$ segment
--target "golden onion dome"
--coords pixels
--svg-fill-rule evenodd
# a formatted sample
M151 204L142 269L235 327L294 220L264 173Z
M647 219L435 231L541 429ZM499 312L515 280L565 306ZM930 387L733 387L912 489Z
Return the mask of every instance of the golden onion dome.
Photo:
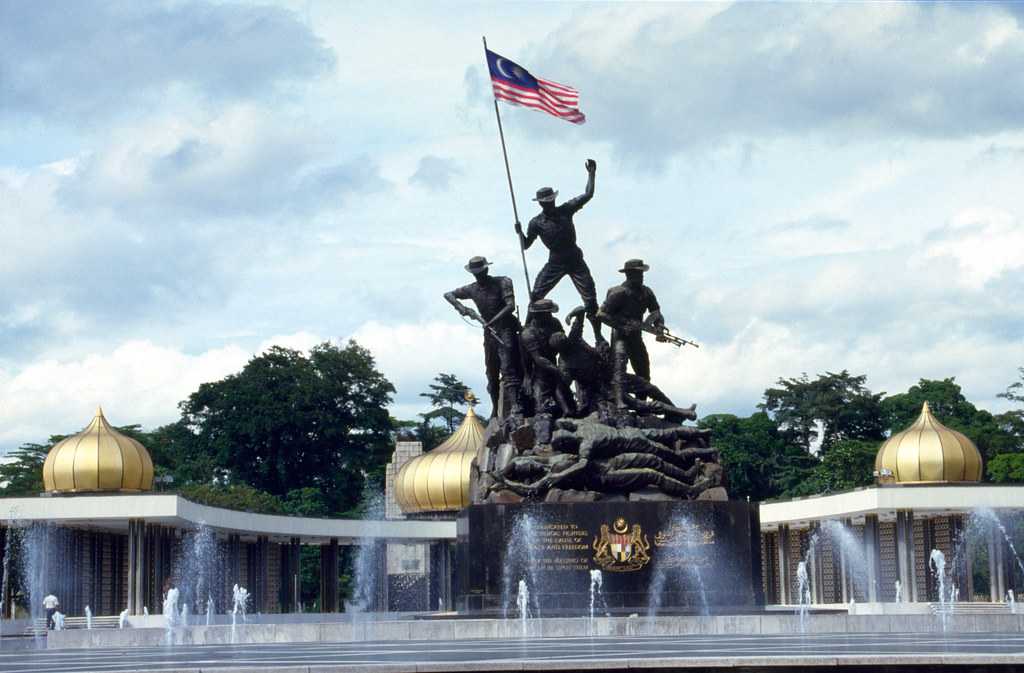
M146 491L152 489L153 479L153 464L149 453L141 443L120 433L111 426L99 407L92 422L82 431L57 443L48 453L43 468L44 489L48 492Z
M892 436L882 444L876 456L875 467L880 482L887 483L960 482L979 482L982 477L982 458L975 444L966 436L941 424L931 413L929 406L926 401L917 420L905 430Z
M416 457L402 465L395 479L395 498L404 513L458 511L470 504L470 479L472 462L484 442L484 425L471 406L459 428L444 442L429 452Z

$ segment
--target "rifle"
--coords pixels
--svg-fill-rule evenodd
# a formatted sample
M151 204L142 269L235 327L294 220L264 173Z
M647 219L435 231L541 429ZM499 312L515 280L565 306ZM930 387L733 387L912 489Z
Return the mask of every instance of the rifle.
M599 310L597 316L600 321L615 329L624 329L630 331L639 329L655 336L657 342L669 343L677 347L688 345L699 348L698 343L671 334L667 327L657 325L652 322L649 315L647 320L642 321L613 317Z
M469 322L465 319L468 317L473 321L478 323L484 327L485 332L489 332L490 334L498 343L507 348L509 345L504 341L496 330L491 326L486 324L478 314L472 314L468 316L466 313L460 313L464 321Z
M641 324L640 329L655 336L657 341L663 343L669 343L677 347L681 347L685 345L690 345L698 349L700 345L693 341L671 334L667 327L661 326L660 327L648 321L645 321Z

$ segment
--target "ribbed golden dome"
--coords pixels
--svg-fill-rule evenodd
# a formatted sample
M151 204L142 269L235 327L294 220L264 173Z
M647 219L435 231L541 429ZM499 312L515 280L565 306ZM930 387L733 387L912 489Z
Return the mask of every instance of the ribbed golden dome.
M92 422L80 433L62 440L51 449L46 458L43 469L44 489L49 492L145 491L152 489L153 477L153 465L149 453L141 443L116 431L104 417L102 409L98 408Z
M882 444L876 456L875 469L880 481L902 483L943 482L979 482L982 477L982 460L976 445L963 434L942 425L931 413L929 406L925 401L919 418L905 430L892 436Z
M470 478L472 462L483 443L485 427L471 406L459 428L443 443L429 452L414 458L401 467L395 479L395 498L404 513L458 511L470 504Z

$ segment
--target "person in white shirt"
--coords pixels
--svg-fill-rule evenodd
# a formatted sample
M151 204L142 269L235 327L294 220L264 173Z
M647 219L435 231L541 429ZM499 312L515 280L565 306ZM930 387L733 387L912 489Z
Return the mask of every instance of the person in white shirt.
M53 616L60 604L56 596L52 594L48 594L43 600L43 606L46 610L47 626L47 630L52 630L54 626Z

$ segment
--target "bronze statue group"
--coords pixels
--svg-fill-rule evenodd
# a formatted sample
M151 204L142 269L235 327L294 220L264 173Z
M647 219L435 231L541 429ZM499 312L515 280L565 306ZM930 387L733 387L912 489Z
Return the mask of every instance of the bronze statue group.
M490 264L484 256L472 257L464 268L474 276L474 282L446 293L445 298L461 315L483 324L487 388L493 406L486 465L480 465L476 501L596 499L654 489L670 498L725 497L716 452L708 447L708 432L679 423L696 419L695 407L678 408L651 380L649 358L642 333L676 345L691 343L669 334L655 294L643 281L649 267L640 259L628 259L619 270L625 282L610 288L599 306L594 280L577 241L573 215L593 198L597 162L586 160L587 184L583 195L556 205L557 191L546 186L535 193L541 212L530 221L525 233L517 221L515 227L524 251L540 238L550 255L534 282L525 321L518 321L512 279L489 274ZM567 333L556 315L560 308L547 295L568 275L583 303L566 314ZM584 340L584 318L592 325L593 345ZM604 326L611 328L610 341L601 333ZM475 310L461 302L472 301Z

